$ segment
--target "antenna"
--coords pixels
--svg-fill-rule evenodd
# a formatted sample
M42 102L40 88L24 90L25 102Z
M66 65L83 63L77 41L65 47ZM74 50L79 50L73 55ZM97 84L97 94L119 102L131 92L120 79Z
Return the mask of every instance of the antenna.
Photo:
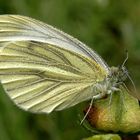
M136 94L138 100L138 96L135 84L134 83L134 82L129 74L129 73L126 72L125 74L126 74L128 78L131 82L134 89L134 93ZM128 50L126 50L126 57L124 61L121 66L121 68L123 68L128 59Z
M126 57L124 61L121 66L123 68L128 59L128 50L124 51L126 52Z

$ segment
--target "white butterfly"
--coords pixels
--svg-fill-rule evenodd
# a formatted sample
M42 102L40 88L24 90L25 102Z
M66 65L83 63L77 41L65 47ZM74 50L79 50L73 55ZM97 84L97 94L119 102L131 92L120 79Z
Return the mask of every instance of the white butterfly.
M92 50L84 44L78 40L63 32L49 25L43 23L34 19L28 17L16 15L1 15L0 18L0 79L3 86L6 92L9 96L17 105L25 110L38 113L41 112L49 113L55 110L61 110L75 105L85 100L102 98L105 94L110 94L119 88L117 88L120 83L120 79L125 72L124 66L120 69L116 68L109 68L102 58Z

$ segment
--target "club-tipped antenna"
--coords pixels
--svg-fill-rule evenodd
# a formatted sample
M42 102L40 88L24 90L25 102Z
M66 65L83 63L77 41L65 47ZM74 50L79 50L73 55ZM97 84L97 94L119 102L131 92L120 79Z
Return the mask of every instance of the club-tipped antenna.
M121 66L123 68L126 63L128 59L128 50L124 51L126 52L126 57L124 61Z
M136 94L137 99L139 99L138 96L138 92L137 92L135 84L128 72L124 73L126 74L128 78L131 82L134 89L134 93ZM126 57L124 61L121 66L123 68L128 59L128 50L126 50Z

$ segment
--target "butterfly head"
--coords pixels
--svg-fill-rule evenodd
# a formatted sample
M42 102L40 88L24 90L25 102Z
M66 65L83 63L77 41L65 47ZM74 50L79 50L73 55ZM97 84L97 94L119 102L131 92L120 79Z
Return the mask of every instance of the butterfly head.
M118 83L120 82L124 82L128 76L129 74L128 75L128 71L125 66L125 65L128 59L128 53L126 50L126 57L122 64L123 65L121 65L118 67L111 67L111 75L110 75L112 78L113 79Z
M111 76L110 74L111 79L115 80L117 83L125 81L128 76L128 71L125 66L120 66L122 67L111 67Z

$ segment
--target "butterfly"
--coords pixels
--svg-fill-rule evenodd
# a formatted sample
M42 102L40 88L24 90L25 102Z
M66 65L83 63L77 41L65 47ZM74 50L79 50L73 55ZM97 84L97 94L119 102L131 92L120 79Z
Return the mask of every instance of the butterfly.
M16 105L25 110L30 111L36 113L42 113L40 112L48 113L65 109L73 106L81 102L91 99L100 99L107 95L112 93L117 90L119 85L126 79L126 75L127 71L123 64L121 67L109 67L105 62L97 53L75 38L53 27L42 22L28 17L17 15L0 15L0 80L2 85L4 89L7 94Z

